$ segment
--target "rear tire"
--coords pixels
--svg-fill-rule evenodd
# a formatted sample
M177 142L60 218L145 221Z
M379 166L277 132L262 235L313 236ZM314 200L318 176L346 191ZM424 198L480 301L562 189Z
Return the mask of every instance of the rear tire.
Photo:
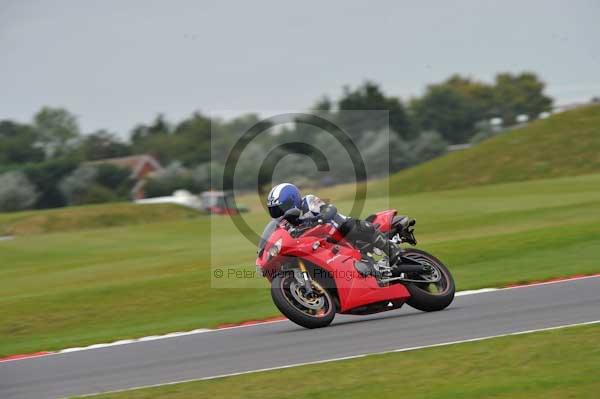
M331 294L326 289L322 295L324 303L324 313L316 315L311 315L307 313L307 309L291 297L289 287L290 281L287 279L295 280L293 273L280 273L271 281L271 294L273 301L278 309L291 321L303 327L310 329L325 327L329 325L334 319L336 312L336 304Z
M410 248L404 251L401 255L421 262L427 262L441 273L444 285L442 291L433 293L427 290L428 285L416 283L406 283L406 286L411 295L410 299L406 303L416 309L427 312L443 310L452 303L455 295L455 284L452 275L446 266L438 259L432 255L424 251Z

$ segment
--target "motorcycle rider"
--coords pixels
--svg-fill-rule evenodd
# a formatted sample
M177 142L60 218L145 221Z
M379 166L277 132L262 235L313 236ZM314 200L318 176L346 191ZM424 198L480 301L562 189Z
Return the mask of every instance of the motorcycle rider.
M302 197L299 189L291 183L281 183L272 188L267 198L267 205L269 213L272 218L277 218L282 216L291 209L300 209L300 215L297 219L287 220L296 225L309 224L318 221L331 224L340 230L346 239L359 249L364 256L362 265L358 264L359 272L364 275L372 275L379 278L379 273L374 266L374 262L370 253L379 250L387 255L390 265L395 265L400 258L401 250L391 242L369 221L351 218L338 213L335 206L325 202L316 196L310 194Z

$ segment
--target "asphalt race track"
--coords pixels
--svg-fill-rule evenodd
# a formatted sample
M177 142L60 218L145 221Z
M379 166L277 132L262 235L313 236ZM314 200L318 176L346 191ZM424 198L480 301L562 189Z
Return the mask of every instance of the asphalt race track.
M287 321L269 323L101 348L0 363L0 398L53 398L95 393L186 380L195 379L370 353L456 341L600 320L600 276L582 279L459 296L447 310L435 313L424 313L413 310L407 306L399 310L370 316L338 316L331 327L318 330L306 330Z

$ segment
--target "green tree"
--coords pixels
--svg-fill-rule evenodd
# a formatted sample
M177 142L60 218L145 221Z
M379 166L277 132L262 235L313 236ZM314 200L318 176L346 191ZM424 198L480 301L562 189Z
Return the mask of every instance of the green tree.
M150 154L159 159L161 163L167 164L177 159L177 146L171 126L165 119L163 115L159 114L150 125L141 124L136 126L131 132L132 152L138 154L145 153Z
M147 197L170 196L176 191L181 189L196 193L204 190L208 188L205 184L206 182L196 178L193 172L186 169L178 162L174 162L163 170L161 174L153 176L152 178L148 179L144 187L144 190Z
M70 205L77 205L85 203L85 197L88 190L95 182L97 174L97 167L90 165L82 165L76 169L73 173L61 180L60 185L59 183L60 190Z
M482 119L492 116L493 100L493 88L489 85L456 75L441 83L428 86L423 97L413 100L411 104L411 110L414 115L420 130L431 130L439 132L449 143L465 143L475 132L475 124Z
M517 115L525 114L532 118L537 117L541 112L550 110L552 103L552 99L543 93L544 85L534 73L525 72L520 74L501 73L496 76L495 84L491 85L456 75L439 84L430 85L423 96L412 101L411 109L420 130L434 130L440 132L445 140L455 144L467 142L478 131L477 124L492 117L502 117L505 126L514 124Z
M332 111L333 109L333 104L331 100L327 96L323 96L312 106L311 110L319 112L325 112L327 113Z
M113 165L105 164L94 165L86 164L82 164L70 174L60 181L59 187L63 195L67 200L70 205L76 205L109 202L119 200L128 199L130 190L133 183L130 179L130 171Z
M139 144L152 137L169 135L171 132L171 128L169 123L165 120L164 115L160 114L155 117L155 118L152 124L148 125L140 124L134 127L131 133L131 139L134 144L135 145Z
M188 166L196 165L210 161L211 131L211 120L199 112L196 112L190 117L184 120L176 126L173 133L174 139L173 154L172 159L176 159Z
M131 146L119 139L113 134L104 130L100 130L85 136L81 141L79 145L79 149L82 155L83 159L89 161L131 155Z
M43 107L34 117L34 125L47 158L57 157L66 153L69 145L78 137L80 133L77 118L66 110L62 108L57 108Z
M344 92L338 103L338 107L340 111L348 110L353 111L348 113L340 112L340 118L345 128L349 130L353 136L357 136L366 131L377 131L387 127L389 122L389 127L400 136L404 138L411 137L413 132L411 128L411 124L405 109L402 103L398 98L386 96L377 84L371 81L367 81L355 89L345 87ZM384 114L370 111L388 111L388 117Z
M63 196L58 187L61 180L77 168L78 164L76 160L68 158L50 160L42 163L33 164L29 164L22 168L22 170L31 182L36 186L39 196L35 204L35 208L41 209L61 207L67 204L65 197Z
M131 195L131 190L135 184L135 182L131 177L131 170L114 165L101 163L96 165L95 164L97 173L96 175L95 182L99 185L113 192L113 198L121 200L129 200Z
M551 110L553 100L544 94L545 84L538 78L536 74L529 72L525 72L517 75L506 73L501 73L496 76L494 90L494 101L495 107L494 111L501 117L506 125L510 125L514 123L517 116L523 114L528 115L530 119L534 119L542 112Z
M39 139L38 135L34 128L29 125L21 124L8 120L4 120L0 122L0 164L6 165L11 164L23 164L33 162L41 162L44 158L44 153L41 148L35 146Z

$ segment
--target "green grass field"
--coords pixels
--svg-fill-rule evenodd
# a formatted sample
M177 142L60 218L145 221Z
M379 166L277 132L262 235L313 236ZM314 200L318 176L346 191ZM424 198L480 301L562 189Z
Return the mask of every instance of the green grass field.
M211 265L254 265L255 248L238 233L228 218L188 217L184 215L167 221L114 227L18 236L14 241L0 241L0 355L47 350L203 327L211 327L224 323L277 315L264 281L258 282L262 288L211 289ZM600 271L600 174L595 175L486 186L457 190L415 194L390 198L373 198L368 204L367 212L392 206L417 218L417 235L420 247L437 255L449 265L456 278L458 289L469 289L551 277ZM245 217L258 232L268 220L263 212L251 212ZM350 202L338 202L340 211L351 207Z
M597 398L600 387L598 372L600 357L600 326L592 325L543 332L406 352L368 356L364 358L202 381L95 396L99 399L146 399L159 397L165 399L204 398L326 398L343 397L347 399L358 398L392 398L403 397L448 399L491 398L499 399L540 398L548 399L579 398Z
M147 205L135 205L128 203L111 203L109 204L80 206L38 211L29 211L9 213L0 213L0 235L24 235L71 231L78 231L101 228L143 224L153 222L189 219L201 217L198 212L179 206L167 204Z

